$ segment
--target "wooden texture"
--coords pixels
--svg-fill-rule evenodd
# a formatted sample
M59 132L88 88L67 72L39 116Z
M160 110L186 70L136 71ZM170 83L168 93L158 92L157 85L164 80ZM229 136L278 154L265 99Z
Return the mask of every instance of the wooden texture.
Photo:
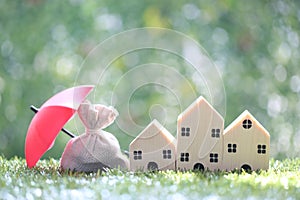
M224 157L222 169L231 170L236 168L240 168L244 165L248 165L252 170L263 169L269 169L269 158L270 140L270 136L267 130L246 110L234 121L228 126L224 132ZM233 152L233 144L236 144L236 152ZM230 147L229 149L228 144L231 144Z
M176 169L175 163L176 157L176 139L156 120L154 120L132 141L129 147L130 159L130 168L132 171L136 171L161 170L165 170L169 169L174 170Z
M212 170L230 170L243 168L247 170L255 170L262 169L267 170L269 167L270 141L270 136L267 130L246 110L224 130L224 119L202 96L195 101L183 112L178 116L177 125L177 140L156 120L150 123L130 145L130 168L133 172L138 170L145 171L155 169L163 170L167 169L190 170L203 170L207 169Z
M178 154L177 159L178 159L177 166L179 170L184 170L193 169L198 167L211 170L218 169L222 160L223 148L222 140L224 125L224 121L222 117L203 97L199 97L196 101L191 104L178 118L177 131L177 150ZM189 134L183 132L187 129L191 130Z

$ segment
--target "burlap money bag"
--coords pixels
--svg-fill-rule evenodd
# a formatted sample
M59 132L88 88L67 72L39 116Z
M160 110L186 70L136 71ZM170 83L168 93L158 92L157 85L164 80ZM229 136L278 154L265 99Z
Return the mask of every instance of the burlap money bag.
M112 107L107 107L103 105L98 104L94 105L87 101L80 105L78 112L80 118L86 128L85 133L77 137L70 140L67 145L62 155L60 163L63 170L68 170L86 172L94 172L105 169L110 168L119 168L124 170L129 168L129 162L127 157L122 154L119 143L115 136L108 132L101 130L113 123L118 114L118 112Z

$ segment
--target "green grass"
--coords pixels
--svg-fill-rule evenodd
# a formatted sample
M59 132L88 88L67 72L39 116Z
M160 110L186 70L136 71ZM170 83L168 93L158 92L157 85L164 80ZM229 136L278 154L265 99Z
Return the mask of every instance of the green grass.
M300 159L288 159L281 161L270 160L270 170L250 173L242 172L176 172L172 171L149 173L141 173L123 172L115 169L105 173L97 173L91 174L59 172L59 161L53 159L40 161L35 169L28 169L24 159L17 158L7 159L0 156L0 199L119 199L191 199L197 199L201 198L214 199L224 198L227 199L259 199L263 198L274 199L300 199Z

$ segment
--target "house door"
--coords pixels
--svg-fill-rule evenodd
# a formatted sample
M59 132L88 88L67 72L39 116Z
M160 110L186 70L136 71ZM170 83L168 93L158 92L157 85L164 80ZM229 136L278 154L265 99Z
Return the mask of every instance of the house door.
M200 163L196 163L194 166L194 170L197 171L204 171L204 165Z
M147 166L147 168L149 171L153 171L158 170L158 166L156 162L149 162Z
M243 169L247 172L251 171L252 169L250 165L246 164L245 164L241 166L241 169Z

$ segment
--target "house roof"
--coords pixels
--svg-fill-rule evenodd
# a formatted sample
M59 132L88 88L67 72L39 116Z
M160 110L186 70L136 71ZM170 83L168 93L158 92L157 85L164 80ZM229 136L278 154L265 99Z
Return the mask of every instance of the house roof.
M233 121L224 131L224 135L236 127L236 124L241 123L246 119L251 119L253 121L253 125L257 127L257 128L261 130L262 133L269 137L270 136L268 132L255 118L248 110L245 110L242 114Z
M208 101L202 96L199 97L187 108L178 116L178 119L182 118L184 116L189 114L194 108L199 107L200 107L200 104L204 104L212 109L217 116L218 114L218 117L222 118L222 117Z
M167 144L168 143L174 142L175 139L173 135L166 129L155 119L132 141L130 145L134 143L138 140L141 139L143 140L148 139L154 137L158 134L162 134L163 137L162 138L166 140ZM149 131L149 130L153 130L154 131Z

